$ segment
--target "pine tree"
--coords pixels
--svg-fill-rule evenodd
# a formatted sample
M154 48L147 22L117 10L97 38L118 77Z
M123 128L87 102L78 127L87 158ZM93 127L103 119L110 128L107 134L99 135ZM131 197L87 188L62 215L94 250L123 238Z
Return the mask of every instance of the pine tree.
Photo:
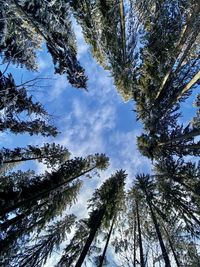
M42 41L41 37L37 34L31 26L27 24L27 23L19 13L11 1L4 2L6 1L1 0L0 3L1 24L0 27L0 54L4 63L10 64L11 63L21 67L25 67L30 70L36 71L38 67L36 60L36 51L41 47Z
M12 214L13 218L11 219L7 217L2 218L3 222L0 224L0 228L2 233L0 244L1 257L3 261L3 263L9 265L11 260L14 258L19 251L20 244L26 245L30 242L33 234L37 232L38 234L44 229L45 225L54 220L57 216L61 216L67 207L71 207L77 200L78 193L82 184L80 180L78 180L69 185L67 185L60 190L57 194L51 194L51 196L47 198L42 199L39 203L32 204L32 206L26 207L22 207Z
M27 145L29 146L23 148L19 147L12 150L11 149L3 148L0 151L0 155L2 167L5 165L9 164L22 163L27 161L36 160L40 162L44 162L48 167L53 167L62 163L68 159L69 159L70 154L68 150L62 146L58 144L52 143L51 144L47 143L40 147L39 146Z
M14 260L14 266L29 266L36 267L43 266L46 262L48 257L50 257L53 251L58 249L61 243L62 242L66 239L67 233L68 235L71 231L71 227L73 226L76 217L72 214L73 215L67 215L61 220L50 225L45 229L45 233L34 239L34 244L26 245L23 251L16 255L15 259Z
M64 254L58 266L63 266L64 263L72 264L77 258L79 256L75 266L81 266L85 259L87 255L93 241L95 237L98 233L101 227L108 229L112 220L117 214L123 200L124 194L124 182L126 175L124 171L120 170L113 175L107 180L103 184L100 188L95 190L93 196L90 200L89 208L91 209L88 221L86 222L87 228L87 236L84 235L84 243L82 243L82 247L78 246L78 250L81 251L80 255L72 254L72 258L68 258L67 254ZM74 243L74 240L70 247L71 252L76 251L76 241L75 244L75 249L73 245ZM66 249L65 253L68 253L69 249Z
M0 80L1 90L0 94L1 98L0 103L0 109L2 113L0 117L0 131L5 131L9 129L12 132L16 134L21 133L27 132L31 135L36 134L41 134L44 136L56 136L58 133L56 127L49 124L49 116L43 107L39 102L33 103L32 96L28 96L27 89L23 86L18 86L16 85L12 75L10 73L7 77L0 72ZM23 119L25 114L26 116L26 120ZM35 118L30 118L32 114Z
M36 33L37 33L45 40L48 50L52 57L55 68L55 73L66 74L69 81L72 85L78 88L82 88L86 89L86 84L87 78L85 77L83 68L80 65L77 59L75 40L75 35L72 28L72 24L70 20L69 5L64 1L50 1L50 3L46 2L31 1L22 1L14 0L10 2L12 2L15 6L21 17L23 17L25 21L33 27Z
M53 170L51 173L47 172L44 175L36 176L29 181L27 178L25 183L19 184L19 185L16 191L13 181L12 184L7 190L1 193L3 202L0 213L1 216L15 210L20 207L25 205L27 207L40 200L49 196L53 193L59 194L59 190L64 186L68 184L81 176L85 175L96 169L103 170L108 167L108 158L103 154L95 154L97 155L85 157L85 159L81 158L77 158L69 160L62 164L57 170Z
M159 136L155 134L142 134L141 136L137 137L137 141L138 147L140 151L143 155L153 159L153 158L158 159L164 156L176 155L180 157L190 155L194 155L198 156L200 152L199 151L199 141L194 142L194 138L200 134L200 130L197 128L190 127L190 123L189 125L185 127L176 125L171 131L164 132Z

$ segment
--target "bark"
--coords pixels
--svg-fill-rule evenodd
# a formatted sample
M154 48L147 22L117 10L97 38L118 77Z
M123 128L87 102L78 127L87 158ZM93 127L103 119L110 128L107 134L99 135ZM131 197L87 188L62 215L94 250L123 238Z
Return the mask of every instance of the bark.
M185 85L185 86L181 91L181 92L178 96L176 100L178 100L186 93L190 90L193 85L194 85L199 81L200 77L200 71L198 71L193 77L187 85Z
M180 263L179 262L178 258L176 254L176 252L173 245L172 241L169 234L168 233L168 232L165 226L164 225L163 223L163 228L166 234L168 241L170 245L170 247L172 251L174 257L177 267L181 267Z
M119 6L120 18L120 26L122 37L122 42L123 58L123 62L127 61L126 60L126 39L125 24L124 6L124 1L122 0L120 0Z
M145 267L144 258L143 248L142 241L141 231L140 222L140 217L139 215L138 204L136 200L136 214L137 218L138 230L139 240L140 256L140 263L141 267Z
M136 267L136 219L135 217L134 224L134 246L133 257L134 263L133 261L133 266Z
M101 225L106 209L104 206L100 211L99 209L99 215L95 225L95 227L90 230L90 233L87 239L84 247L76 264L75 267L81 267L81 266L83 263L85 259L91 245L93 241L95 236Z
M166 252L166 248L164 244L160 230L160 228L158 224L157 219L155 215L152 207L151 202L148 198L148 196L146 192L145 191L147 202L147 203L150 209L151 215L156 231L159 242L162 252L163 257L165 262L165 266L167 267L171 267L170 261L168 255L167 250Z
M116 217L114 215L114 217L112 221L112 222L107 238L103 253L102 253L98 267L102 267L103 265L103 264L105 257L108 246L110 239L113 229Z

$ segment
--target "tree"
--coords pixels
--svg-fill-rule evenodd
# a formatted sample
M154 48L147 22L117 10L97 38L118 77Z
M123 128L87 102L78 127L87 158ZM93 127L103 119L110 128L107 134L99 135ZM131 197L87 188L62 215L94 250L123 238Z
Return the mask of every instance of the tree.
M184 128L181 124L181 126L175 126L171 131L166 133L164 132L160 136L148 134L143 134L137 138L138 148L143 155L153 159L153 158L157 159L163 156L175 155L179 156L194 155L199 155L199 141L193 142L194 138L200 134L200 130L197 128L191 128L189 125Z
M47 229L45 229L45 233L34 239L35 243L35 244L26 245L23 251L17 254L14 260L14 266L30 266L35 267L44 266L42 265L46 263L47 258L51 255L54 249L58 249L61 243L62 242L66 239L67 233L68 235L71 231L71 227L73 226L76 217L72 214L73 215L66 215L62 220L55 222L47 227Z
M98 267L102 267L105 260L105 258L107 250L110 240L112 233L116 218L114 216L110 227L109 232L106 239L106 242L104 247L103 252L99 259Z
M44 229L45 225L53 220L58 216L61 216L67 207L71 207L77 200L78 195L82 184L79 179L71 184L64 187L56 194L51 194L51 196L47 198L42 199L39 203L35 203L27 207L25 206L12 213L13 218L6 217L2 218L3 221L0 225L0 227L2 234L0 242L0 246L1 256L4 263L8 262L7 265L9 265L11 261L19 251L19 247L21 247L30 242L34 233L38 234Z
M10 73L7 77L2 73L0 71L0 82L1 90L0 94L1 98L0 103L1 116L0 117L0 131L4 131L8 129L15 134L27 132L31 135L40 133L44 136L56 136L58 133L56 127L49 124L49 116L43 107L39 102L33 103L32 96L28 96L27 90L23 85L19 86L16 85L12 75ZM23 120L25 113L27 120ZM33 118L30 116L33 115Z
M124 181L127 176L123 170L118 171L102 184L100 188L95 190L93 196L90 200L89 208L91 208L90 214L87 223L88 230L86 239L81 250L81 252L75 266L81 266L87 255L93 241L95 237L101 228L108 228L112 219L116 216L117 212L120 208L121 204L123 200L124 193L123 189L124 185ZM75 261L78 255L72 257ZM73 252L73 243L72 245L71 249ZM64 260L67 256L63 256ZM62 266L61 264L57 266ZM69 262L72 263L72 261ZM76 247L76 242L75 245Z
M36 33L31 25L28 25L27 23L19 13L11 1L6 2L2 0L0 2L0 11L1 16L0 35L0 54L2 58L3 63L7 63L8 65L11 63L21 67L25 67L30 70L36 71L38 67L36 60L36 51L41 47L42 41L41 37Z
M73 237L70 242L66 247L60 260L56 265L56 267L60 267L69 266L77 259L83 247L88 235L88 230L87 219L83 219L76 222L76 230Z
M78 88L82 88L86 89L86 83L87 79L84 74L84 69L80 65L77 59L76 54L75 35L73 31L70 19L69 6L65 1L51 1L51 3L46 2L22 1L15 0L10 1L14 4L20 16L29 24L34 28L35 32L39 34L46 42L48 50L52 57L55 68L55 73L66 74L69 81L72 85Z
M68 150L62 146L58 144L53 143L51 144L47 143L40 147L31 145L29 145L24 148L17 147L12 150L10 149L2 148L0 151L1 164L3 165L19 163L22 163L27 161L36 160L40 162L44 162L48 167L55 167L60 164L69 159L70 154Z
M167 267L171 267L170 260L164 243L163 240L159 224L155 214L154 211L152 203L153 195L152 189L152 185L150 180L150 176L146 175L147 176L143 175L139 176L139 174L136 178L136 187L140 189L145 195L145 199L146 197L147 204L150 210L151 217L154 225L162 252L162 255L165 262L165 266Z
M90 155L84 159L82 158L77 158L69 160L62 164L57 170L53 170L51 173L47 172L44 175L36 176L31 180L27 179L18 185L17 191L15 188L14 182L13 180L11 184L7 190L1 193L1 197L3 201L3 205L0 212L1 216L13 211L22 206L30 207L34 203L38 201L51 195L53 192L58 194L60 189L64 186L68 184L81 176L85 175L89 173L96 168L100 170L104 170L108 165L108 158L103 154L95 154L94 156Z
M138 22L134 15L132 5L130 8L125 10L125 4L123 0L113 1L95 1L93 2L85 0L83 1L70 1L70 6L75 17L82 28L85 40L91 47L91 51L96 60L106 69L110 70L118 90L125 100L129 100L131 96L132 77L133 73L135 56L135 48L137 41L137 36ZM126 13L128 9L130 21L126 19ZM131 35L127 37L127 31Z

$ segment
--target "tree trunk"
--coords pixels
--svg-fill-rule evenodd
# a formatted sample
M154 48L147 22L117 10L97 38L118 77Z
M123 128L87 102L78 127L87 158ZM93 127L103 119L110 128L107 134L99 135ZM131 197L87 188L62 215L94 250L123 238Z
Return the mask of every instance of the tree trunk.
M163 257L165 262L165 266L167 267L171 267L170 261L168 255L167 250L166 252L166 248L163 241L159 226L151 204L151 202L148 198L147 192L145 192L146 196L147 203L150 209L151 215L156 231L159 242L162 252Z
M103 253L102 253L98 267L102 267L103 265L103 264L105 257L107 249L110 239L113 229L116 217L114 215L114 218L113 218L111 226L108 234L106 242Z
M136 200L136 214L137 218L138 230L139 239L140 255L140 263L141 267L145 267L144 258L143 250L142 239L141 232L140 221L140 217L139 215L138 204Z
M123 62L126 62L126 39L125 24L124 6L124 1L122 0L120 0L119 6L120 18L120 26L122 37L122 44L123 58Z
M172 251L174 257L177 267L181 267L181 266L178 259L174 248L173 245L172 241L165 226L164 225L163 223L163 228L165 232L170 245L170 247Z
M188 19L187 24L183 29L180 38L180 40L177 45L177 49L176 58L172 59L169 70L165 76L156 96L156 100L158 100L159 101L163 92L166 88L168 83L171 78L171 76L176 76L177 72L178 72L180 67L182 63L185 59L187 55L187 54L194 43L198 34L198 28L192 32L192 36L183 53L183 54L179 60L178 66L176 68L175 72L173 73L174 64L175 64L177 60L183 46L186 41L187 37L188 37L189 33L193 27L194 21L196 21L196 16L198 16L199 10L200 8L198 4L194 7L193 13L189 14L189 18Z
M186 93L190 90L192 86L196 84L200 78L200 71L198 71L193 77L187 85L182 89L180 93L177 97L176 101L178 100Z
M81 267L81 266L83 263L87 254L96 234L101 225L106 209L104 206L103 208L99 210L99 214L98 219L95 225L95 227L90 230L90 233L87 239L84 247L76 264L75 267Z
M44 157L46 156L40 157L39 156L37 157L24 158L22 157L21 159L9 160L3 161L3 164L17 163L18 162L28 161L42 159L50 158L48 157Z
M45 197L45 195L57 189L62 186L71 182L77 178L83 175L84 175L89 172L96 168L96 166L95 166L86 171L79 174L59 184L54 186L49 189L43 191L35 195L21 201L15 204L10 207L4 208L0 210L0 216L5 215L5 214L15 210L16 209L33 201L34 199L35 201L41 198Z
M134 220L134 247L133 256L134 264L133 262L133 267L136 267L136 217Z

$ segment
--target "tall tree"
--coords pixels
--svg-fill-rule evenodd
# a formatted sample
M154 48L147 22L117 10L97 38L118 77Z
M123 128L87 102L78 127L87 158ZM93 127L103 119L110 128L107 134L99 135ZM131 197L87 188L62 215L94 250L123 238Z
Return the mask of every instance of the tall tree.
M109 227L112 220L116 215L120 207L123 200L124 192L124 183L126 176L125 171L119 170L107 180L103 184L100 188L95 191L92 198L90 199L90 203L89 208L91 208L90 215L87 224L88 229L87 236L85 243L81 249L81 252L75 266L81 266L83 263L87 255L93 241L95 237L99 231L102 227L107 229ZM72 259L74 260L78 257L76 253L76 257Z
M163 239L158 221L155 214L152 203L153 196L151 180L150 181L150 176L146 175L147 176L143 175L139 176L139 174L136 178L136 187L138 187L145 195L145 199L146 197L147 204L150 210L151 217L154 225L162 252L162 255L165 262L165 266L167 267L171 267L171 266L167 250L165 245Z
M47 172L44 175L36 176L31 180L27 179L18 185L17 191L15 188L14 181L6 191L1 192L1 198L3 201L3 205L0 214L1 216L13 211L22 206L29 206L38 201L51 195L53 192L58 194L60 189L64 186L68 184L81 176L85 175L89 173L93 170L97 168L97 169L104 170L108 165L108 158L103 154L97 154L93 156L91 155L84 159L82 158L77 158L69 160L62 164L57 170L53 170L51 173Z
M1 98L0 103L0 109L2 112L0 118L0 131L4 131L8 129L15 134L27 132L31 135L36 134L41 134L44 136L56 136L58 133L56 127L52 126L49 122L50 117L47 112L39 102L33 103L32 96L28 96L26 88L22 85L17 86L12 75L8 74L7 78L1 71L0 73L0 83L1 89L0 94ZM24 115L26 115L26 120L24 120Z
M25 1L22 2L17 0L12 0L11 3L14 4L19 14L27 23L31 25L38 34L45 40L48 50L53 58L53 62L55 67L55 72L61 74L66 74L69 81L72 85L78 88L82 88L86 89L86 83L87 79L84 74L84 69L80 65L77 59L75 39L75 35L72 28L72 24L70 20L69 5L66 1L54 1L46 2L31 1L33 2Z
M15 256L14 261L14 266L27 266L38 267L43 266L46 262L48 257L50 257L52 253L56 249L57 250L62 242L65 241L67 234L71 233L71 227L73 226L76 217L72 214L73 215L66 215L62 220L55 222L52 224L46 227L44 234L41 235L33 240L35 244L32 244L26 245L24 249Z
M77 197L81 187L82 183L78 180L69 185L67 185L60 190L58 194L53 194L49 197L41 200L39 203L35 203L31 206L19 208L17 211L12 213L13 218L4 217L0 227L2 234L0 244L1 257L5 265L9 265L11 260L16 256L19 251L19 247L23 247L30 242L34 234L35 233L39 234L44 228L46 224L52 221L58 216L62 215L66 208L71 206L77 201Z
M16 163L22 163L27 161L36 160L40 162L44 162L48 167L53 167L62 163L68 159L69 159L70 154L68 150L62 146L58 144L52 143L51 144L47 143L40 147L39 146L27 145L29 146L23 148L19 147L12 150L10 149L2 148L0 151L1 164L4 165Z

